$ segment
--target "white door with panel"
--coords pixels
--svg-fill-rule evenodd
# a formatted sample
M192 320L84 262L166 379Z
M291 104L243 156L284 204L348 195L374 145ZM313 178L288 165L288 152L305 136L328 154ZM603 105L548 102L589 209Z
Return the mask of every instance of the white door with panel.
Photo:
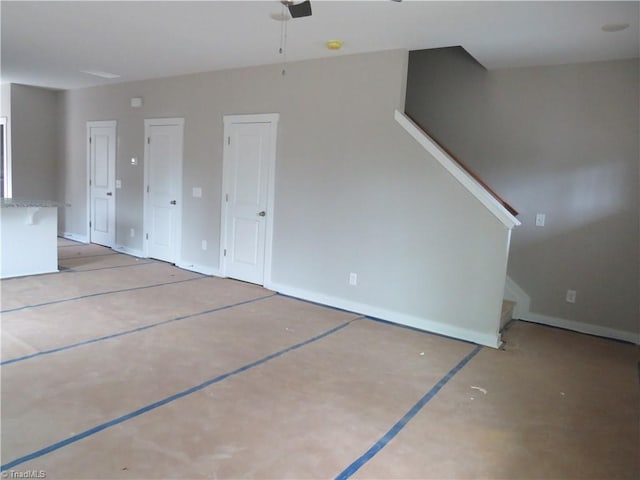
M183 138L184 119L158 119L156 120L145 120L145 213L144 217L145 231L144 243L146 256L173 263L177 263L180 242L181 194Z
M261 285L265 284L265 270L270 274L272 221L273 215L273 186L278 115L264 115L230 116L225 117L225 143L223 173L223 217L221 263L223 272L226 276Z
M116 130L116 121L106 121L102 122L87 122L89 177L89 242L113 247L115 243L115 210L116 206L115 197Z

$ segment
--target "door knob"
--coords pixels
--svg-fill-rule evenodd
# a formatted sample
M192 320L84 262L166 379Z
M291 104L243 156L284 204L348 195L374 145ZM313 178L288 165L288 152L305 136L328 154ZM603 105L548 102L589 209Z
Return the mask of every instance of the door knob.
M170 201L171 206L172 205L176 205L177 204L176 200L174 200Z
M266 212L264 211L262 211L257 214L257 215L262 217L266 216Z
M106 195L108 196L112 196L112 192L107 192Z

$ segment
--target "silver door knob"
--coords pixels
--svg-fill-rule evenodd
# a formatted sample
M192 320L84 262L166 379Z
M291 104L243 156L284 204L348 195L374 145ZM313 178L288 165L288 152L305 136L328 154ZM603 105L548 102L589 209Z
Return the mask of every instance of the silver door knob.
M264 211L262 211L257 214L257 215L262 217L266 216L266 212Z
M108 196L112 196L113 195L112 192L107 192L106 195Z
M176 205L177 204L176 200L174 200L170 201L171 206L172 205Z

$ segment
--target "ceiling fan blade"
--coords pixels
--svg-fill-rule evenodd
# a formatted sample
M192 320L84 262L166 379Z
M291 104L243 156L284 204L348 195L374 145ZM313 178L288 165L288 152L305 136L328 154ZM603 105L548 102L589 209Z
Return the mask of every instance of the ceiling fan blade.
M311 5L310 0L306 0L298 4L291 3L287 3L288 8L292 18L297 18L311 16L312 14Z

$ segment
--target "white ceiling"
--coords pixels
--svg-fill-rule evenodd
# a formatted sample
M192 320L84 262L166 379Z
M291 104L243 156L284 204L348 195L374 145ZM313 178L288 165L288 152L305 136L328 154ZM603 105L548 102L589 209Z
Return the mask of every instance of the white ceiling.
M129 1L35 2L2 0L0 4L1 26L1 81L64 89L68 89L173 75L281 62L283 57L278 53L282 23L272 19L269 15L282 13L278 0L250 1ZM488 69L581 62L640 57L640 2L566 2L480 1L472 2L388 1L338 1L312 0L313 17L288 20L287 61L400 48L411 50L461 45ZM612 23L630 23L625 31L606 33L600 27ZM108 80L86 74L83 70L116 73L120 78ZM335 38L345 42L341 51L326 50L325 41Z

